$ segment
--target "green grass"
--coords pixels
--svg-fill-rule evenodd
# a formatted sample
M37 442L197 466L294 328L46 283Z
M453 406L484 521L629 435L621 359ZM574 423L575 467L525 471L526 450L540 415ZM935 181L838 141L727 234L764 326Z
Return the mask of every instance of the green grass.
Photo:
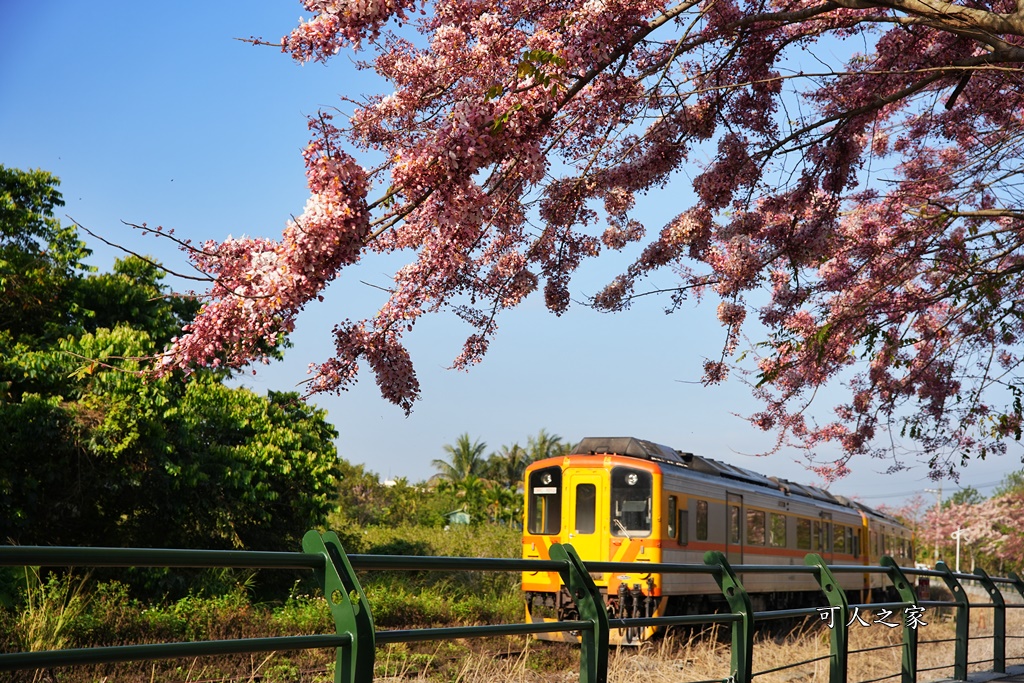
M42 580L30 572L10 606L0 608L0 651L17 651L197 640L245 638L334 632L327 601L307 582L297 582L290 594L273 603L254 603L253 594L259 586L252 576L211 572L185 597L175 600L137 598L138 591L119 581L98 582L69 575L53 575ZM376 627L382 629L522 621L518 572L389 572L364 572L359 577L370 602ZM329 651L302 652L102 665L60 670L59 683L82 683L99 680L152 681L165 680L196 681L233 677L252 678L260 675L265 683L326 680L334 658ZM444 529L416 527L349 529L350 541L364 553L489 557L519 557L520 533L499 527L481 526ZM430 671L442 680L454 680L471 646L459 642L395 646L378 650L378 676ZM27 671L14 681L41 680Z

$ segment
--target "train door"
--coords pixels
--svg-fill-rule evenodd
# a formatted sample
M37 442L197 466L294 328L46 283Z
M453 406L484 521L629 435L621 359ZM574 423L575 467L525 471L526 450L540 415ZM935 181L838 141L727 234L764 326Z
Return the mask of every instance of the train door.
M816 552L822 556L826 563L831 563L833 559L833 534L832 513L821 513L821 522L820 535L816 542Z
M603 550L607 545L602 523L608 515L600 511L607 510L606 492L607 486L603 471L569 470L566 474L565 490L569 493L565 512L569 527L568 540L583 560L606 560Z
M741 494L727 492L726 519L726 532L725 536L726 546L726 558L730 564L741 564L743 560L743 554L742 535L744 514L743 513L743 498Z

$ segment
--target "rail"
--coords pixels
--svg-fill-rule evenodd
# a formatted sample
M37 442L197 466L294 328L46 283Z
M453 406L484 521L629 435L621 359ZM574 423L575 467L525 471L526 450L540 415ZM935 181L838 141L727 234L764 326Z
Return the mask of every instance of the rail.
M248 551L0 546L0 566L21 566L298 568L314 571L327 599L336 630L333 634L131 645L0 654L0 671L21 670L126 661L335 647L335 683L365 683L373 680L376 644L575 631L581 639L580 683L606 683L610 629L689 624L728 623L731 630L731 672L724 682L751 683L753 677L779 670L753 672L753 628L757 621L830 613L840 627L830 629L830 654L787 667L828 658L830 683L847 683L848 655L873 649L849 651L847 628L851 607L892 608L953 607L956 611L954 678L966 681L970 643L970 609L977 607L993 609L993 659L993 672L1006 672L1006 610L1023 605L1007 604L998 585L1012 586L1024 598L1024 581L1013 572L1007 577L991 577L979 568L973 574L954 572L940 561L933 570L902 568L890 557L882 557L880 566L829 565L817 554L806 555L805 566L730 565L722 552L707 552L704 565L651 563L644 570L653 573L701 573L713 576L729 608L729 613L623 619L611 618L589 572L636 571L633 563L583 562L571 545L553 544L549 560L346 555L336 534L311 531L303 537L301 553ZM356 570L557 571L576 603L580 619L568 621L377 631L373 626L372 609L357 579ZM827 606L757 612L738 575L765 572L813 574ZM835 575L845 573L877 573L886 575L901 599L893 603L850 604ZM918 632L908 619L904 619L900 673L901 683L914 683L917 679ZM941 578L954 598L950 601L918 600L907 574ZM979 582L992 602L971 606L961 581Z

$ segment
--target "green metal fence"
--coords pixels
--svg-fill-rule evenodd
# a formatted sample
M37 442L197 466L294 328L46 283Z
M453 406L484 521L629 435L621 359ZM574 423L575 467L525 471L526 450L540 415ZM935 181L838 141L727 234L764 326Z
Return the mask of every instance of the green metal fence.
M830 629L830 654L817 659L829 659L830 683L846 683L849 656L847 627L851 608L892 609L952 607L956 613L954 669L954 678L966 680L969 658L971 608L993 609L993 654L992 671L1006 671L1005 643L1008 637L1005 624L1006 609L1024 605L1006 604L998 585L1012 586L1024 598L1024 582L1014 573L1007 578L990 577L981 569L972 574L954 572L941 562L932 570L901 568L890 557L883 557L881 566L829 565L818 555L810 554L802 566L730 565L721 552L708 552L703 565L645 564L645 571L653 573L700 573L713 575L730 610L726 613L628 619L610 619L602 596L589 572L622 572L636 570L631 563L593 562L585 564L570 545L553 544L549 560L346 555L334 532L305 534L301 553L154 549L36 547L0 546L0 566L172 567L294 568L313 570L328 601L336 630L331 634L103 647L36 652L0 653L0 671L170 658L321 648L335 648L335 682L362 683L373 680L375 649L377 644L575 631L580 636L580 683L605 683L607 674L610 629L720 623L731 625L731 672L724 682L750 683L754 677L774 671L753 672L754 623L778 619L829 614L838 626ZM374 628L372 610L354 570L556 571L578 606L579 619L570 621L379 631ZM815 577L823 593L823 607L756 612L740 580L740 573L807 573ZM835 575L843 573L876 573L886 575L899 596L899 602L850 605ZM901 673L901 683L917 681L918 630L906 617L903 630ZM953 596L953 601L918 600L907 574L941 578ZM978 581L992 602L971 605L960 581ZM786 666L799 666L815 659Z

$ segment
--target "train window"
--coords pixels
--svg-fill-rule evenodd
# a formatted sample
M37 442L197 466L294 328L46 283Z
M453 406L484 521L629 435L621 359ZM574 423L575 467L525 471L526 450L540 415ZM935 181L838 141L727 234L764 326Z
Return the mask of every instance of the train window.
M561 487L562 473L560 467L551 467L534 471L530 474L528 496L528 532L532 534L541 534L548 535L561 533Z
M815 551L820 552L823 547L822 526L819 521L812 521L812 542Z
M771 546L776 547L787 547L786 518L784 515L777 513L771 513L770 518L769 541Z
M740 543L740 509L738 506L729 506L729 543L738 544Z
M747 543L754 545L765 545L765 512L757 510L747 510Z
M652 519L652 488L653 478L650 473L629 468L618 467L611 470L611 531L614 536L631 538L650 535Z
M676 496L668 496L668 503L667 526L667 537L671 539L676 539L677 535L677 500Z
M846 529L847 541L846 545L848 553L855 555L857 555L856 549L855 538L855 533L853 527L847 527Z
M878 535L878 531L870 531L870 553L876 556L880 554L879 550Z
M810 550L811 548L811 522L807 519L799 519L797 522L797 549Z
M696 504L696 534L697 540L704 541L708 539L708 501L698 500Z
M836 525L835 536L834 551L840 553L847 553L846 542L845 528L841 525Z
M852 542L852 549L851 551L853 555L859 557L861 553L860 543L861 539L860 531L858 530L853 533Z
M689 539L688 510L679 510L678 517L679 543L683 545L688 544Z
M582 534L593 534L596 528L596 487L594 484L584 483L576 486L576 519L575 524L576 532Z

